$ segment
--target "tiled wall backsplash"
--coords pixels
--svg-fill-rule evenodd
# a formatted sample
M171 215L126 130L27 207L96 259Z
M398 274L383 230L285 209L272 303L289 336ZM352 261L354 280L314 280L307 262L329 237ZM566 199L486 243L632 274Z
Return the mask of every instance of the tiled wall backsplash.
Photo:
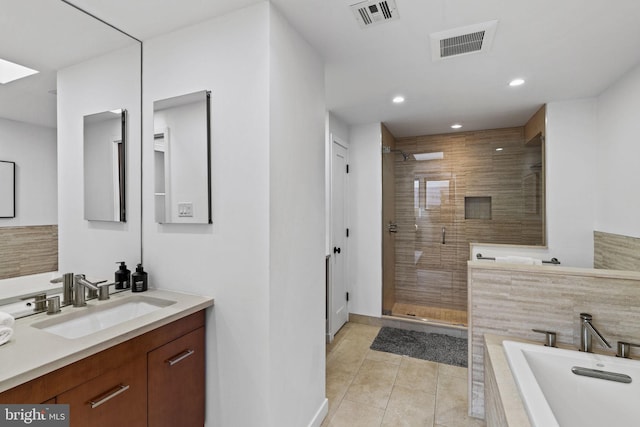
M0 227L0 269L0 279L15 277L58 270L58 225L44 225L42 226L4 227Z
M603 269L640 271L640 238L626 236L596 231L594 233L594 268Z
M468 265L469 290L470 395L471 413L478 417L484 417L484 334L489 333L504 336L509 336L543 342L543 336L532 331L533 328L557 332L557 342L578 348L580 332L579 314L584 311L593 315L593 323L615 349L605 351L614 355L617 341L640 342L640 272L574 268L558 266L520 266L470 261ZM640 357L634 348L632 357Z

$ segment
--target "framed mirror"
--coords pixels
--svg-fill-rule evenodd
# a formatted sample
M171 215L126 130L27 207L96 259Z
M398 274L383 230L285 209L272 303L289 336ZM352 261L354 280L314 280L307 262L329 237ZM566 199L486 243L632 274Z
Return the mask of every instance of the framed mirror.
M210 91L201 91L154 102L154 177L155 219L157 223L202 224L212 224L211 185L210 96Z
M91 221L105 221L126 222L126 110L120 109L83 116L83 126L84 204L84 219Z
M0 218L15 218L15 173L16 167L15 162L0 160Z

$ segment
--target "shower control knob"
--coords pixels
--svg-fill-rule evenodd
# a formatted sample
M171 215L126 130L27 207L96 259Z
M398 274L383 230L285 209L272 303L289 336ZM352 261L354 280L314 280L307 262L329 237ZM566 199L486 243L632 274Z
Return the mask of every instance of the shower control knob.
M334 247L333 251L335 255L337 253L340 254L341 252L341 248L337 247Z

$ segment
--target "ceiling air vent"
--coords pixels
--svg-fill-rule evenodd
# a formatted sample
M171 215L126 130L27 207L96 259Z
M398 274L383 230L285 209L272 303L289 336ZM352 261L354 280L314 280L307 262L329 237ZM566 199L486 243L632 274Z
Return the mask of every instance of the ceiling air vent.
M350 6L361 28L369 27L378 24L397 19L399 18L395 0L386 0L382 1L366 1L354 4Z
M479 53L486 52L491 46L496 29L498 21L487 22L431 34L431 39L432 59L435 61L447 58L475 53Z

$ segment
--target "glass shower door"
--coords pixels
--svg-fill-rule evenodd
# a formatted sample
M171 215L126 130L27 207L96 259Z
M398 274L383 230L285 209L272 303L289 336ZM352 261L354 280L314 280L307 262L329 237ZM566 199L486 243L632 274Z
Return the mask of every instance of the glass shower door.
M457 236L455 222L456 183L454 174L450 172L417 172L413 173L413 203L400 204L397 208L403 209L401 216L413 222L411 231L396 247L396 253L404 254L403 259L397 259L401 266L400 270L403 274L397 276L397 287L398 302L394 315L409 316L431 321L451 321L451 316L447 311L453 308L456 297L453 290L453 283L457 250Z

